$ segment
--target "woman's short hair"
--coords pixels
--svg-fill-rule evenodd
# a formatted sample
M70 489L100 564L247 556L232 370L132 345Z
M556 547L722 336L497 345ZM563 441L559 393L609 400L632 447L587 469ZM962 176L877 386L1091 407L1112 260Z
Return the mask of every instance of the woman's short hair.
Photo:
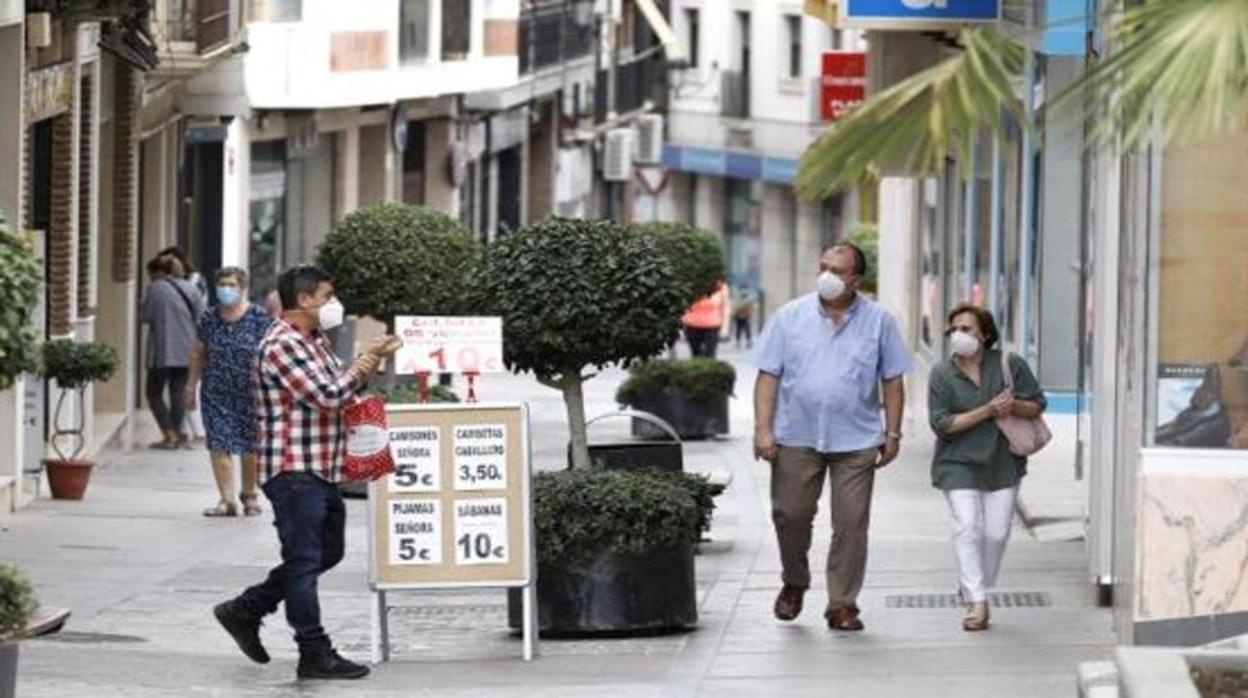
M235 281L240 288L248 288L248 273L245 269L235 266L226 266L218 270L214 275L214 284L220 284L223 280L231 279Z
M979 306L968 303L958 305L951 310L947 317L947 323L952 324L955 318L960 315L967 314L974 316L980 331L984 338L983 343L984 349L990 349L1000 340L1000 334L991 312Z

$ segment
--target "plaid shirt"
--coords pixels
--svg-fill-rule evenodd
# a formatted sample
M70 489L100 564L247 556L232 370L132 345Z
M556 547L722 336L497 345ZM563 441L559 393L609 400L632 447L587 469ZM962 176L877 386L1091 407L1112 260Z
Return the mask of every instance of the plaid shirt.
M318 332L307 335L284 320L276 320L261 342L255 368L255 396L258 425L257 452L259 469L267 480L281 472L311 472L330 482L341 482L346 439L342 418L344 408L351 403L362 384L354 373L344 369L324 336Z

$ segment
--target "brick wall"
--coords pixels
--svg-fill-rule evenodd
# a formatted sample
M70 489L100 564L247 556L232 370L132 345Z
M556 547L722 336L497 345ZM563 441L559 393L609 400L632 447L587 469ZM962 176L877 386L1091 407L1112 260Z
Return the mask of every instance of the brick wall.
M116 69L114 111L113 199L112 277L115 282L124 283L135 279L135 265L138 215L137 217L138 133L137 126L139 99L139 77L135 70L119 62Z
M73 308L72 304L74 281L72 270L74 250L74 197L77 187L74 169L75 139L75 111L55 116L52 126L51 216L47 239L49 322L51 334L58 336L72 334Z
M94 317L95 311L91 294L91 274L93 266L92 243L92 179L95 174L96 164L93 160L93 83L89 76L81 81L79 113L80 125L79 149L78 205L77 288L77 313L80 318Z

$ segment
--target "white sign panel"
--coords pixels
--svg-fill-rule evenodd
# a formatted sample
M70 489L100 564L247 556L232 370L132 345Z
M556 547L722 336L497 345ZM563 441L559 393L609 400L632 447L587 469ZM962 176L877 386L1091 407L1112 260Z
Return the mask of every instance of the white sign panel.
M438 565L442 563L441 502L433 499L407 499L389 501L390 542L389 561L391 565Z
M468 424L454 426L454 457L455 489L463 491L501 490L507 489L507 429L505 424Z
M388 477L388 487L390 492L430 493L441 490L441 470L440 465L441 443L441 429L435 426L424 426L420 427L403 427L390 429L390 447L397 471Z
M456 564L467 565L505 564L509 561L507 503L505 497L484 499L457 499L454 506L454 523Z
M404 342L395 357L398 372L402 374L433 373L483 373L504 371L502 321L497 317L472 317L400 316L395 318L395 333Z

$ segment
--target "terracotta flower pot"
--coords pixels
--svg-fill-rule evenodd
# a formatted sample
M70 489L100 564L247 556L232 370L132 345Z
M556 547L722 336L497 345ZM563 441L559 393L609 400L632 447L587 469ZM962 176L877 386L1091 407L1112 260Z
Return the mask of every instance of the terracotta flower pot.
M82 500L89 481L93 463L89 461L49 459L43 461L48 478L53 499Z

